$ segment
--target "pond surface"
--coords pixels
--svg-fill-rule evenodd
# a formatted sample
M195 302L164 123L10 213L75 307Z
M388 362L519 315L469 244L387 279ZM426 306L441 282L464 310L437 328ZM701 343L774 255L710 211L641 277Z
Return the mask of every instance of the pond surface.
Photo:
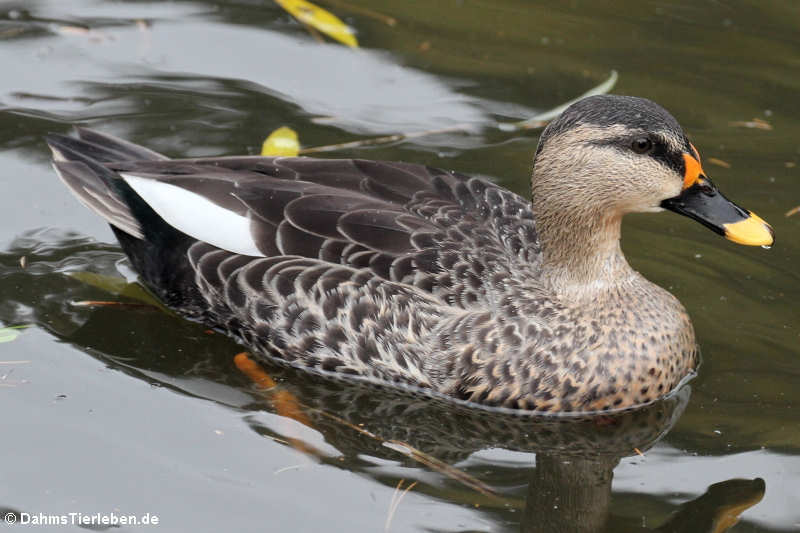
M525 0L402 2L319 1L356 29L361 49L318 41L274 3L261 1L191 2L21 0L0 3L0 324L28 325L15 340L0 345L0 395L3 411L0 507L4 513L157 515L160 526L123 526L122 532L161 528L168 531L704 531L767 532L800 530L800 216L783 216L800 202L800 4L792 2L531 2ZM297 130L304 148L464 124L460 131L331 152L330 156L404 160L483 175L525 195L539 130L501 131L495 124L528 118L576 97L616 72L620 78L613 92L647 97L664 105L678 118L704 157L706 169L727 195L772 223L777 242L770 251L733 245L686 218L667 213L628 216L622 245L635 268L679 297L693 318L705 361L696 380L674 397L628 416L573 422L508 417L314 379L265 366L278 388L261 390L232 363L240 346L197 325L147 307L75 307L75 300L127 300L87 283L78 271L134 279L106 224L76 202L51 170L43 135L83 123L174 156L257 153L266 134L285 124Z

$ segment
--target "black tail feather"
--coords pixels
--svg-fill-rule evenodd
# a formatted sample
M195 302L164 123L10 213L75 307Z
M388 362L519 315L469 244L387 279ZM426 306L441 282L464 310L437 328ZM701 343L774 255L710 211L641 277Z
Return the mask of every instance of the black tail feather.
M82 203L101 216L111 225L137 238L144 238L144 230L123 199L117 194L84 163L80 161L56 161L52 164L60 178Z
M55 167L62 179L83 202L102 216L113 226L124 231L126 226L131 226L130 221L135 221L138 232L130 234L136 237L158 241L165 232L176 230L170 226L116 173L101 163L95 156L104 157L111 152L104 147L87 141L58 134L52 134L45 137L54 155ZM106 211L94 207L99 203L117 206L124 211L124 219L120 220L114 217L109 218Z

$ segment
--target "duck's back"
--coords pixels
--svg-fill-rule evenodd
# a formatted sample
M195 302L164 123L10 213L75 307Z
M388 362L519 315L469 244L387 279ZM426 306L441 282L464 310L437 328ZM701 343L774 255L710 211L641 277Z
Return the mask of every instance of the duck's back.
M243 340L251 349L301 366L438 389L458 364L430 356L449 338L447 329L464 321L487 322L507 303L509 279L535 278L539 246L529 202L482 179L406 163L295 158L237 157L172 160L133 144L81 128L78 139L54 135L49 140L60 176L81 201L107 219L144 282L168 304L190 317L221 327Z

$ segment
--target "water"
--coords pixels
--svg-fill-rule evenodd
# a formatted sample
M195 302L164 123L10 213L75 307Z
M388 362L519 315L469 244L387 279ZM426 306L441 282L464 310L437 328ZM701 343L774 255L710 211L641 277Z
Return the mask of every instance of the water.
M318 43L272 2L227 2L45 1L0 2L0 104L0 323L34 325L0 348L0 391L4 407L0 502L3 513L157 514L160 526L124 526L120 530L368 531L396 531L723 531L741 514L735 532L800 530L800 330L798 326L800 216L783 217L800 202L797 57L800 8L796 3L662 3L404 2L324 4L358 30L360 50ZM620 73L615 93L650 97L675 113L703 156L705 169L727 195L773 224L778 239L771 251L734 246L684 217L668 213L629 216L624 227L623 247L634 267L675 294L691 313L705 361L697 378L677 396L631 416L568 423L514 418L316 380L281 369L266 368L282 392L259 391L232 363L239 346L192 323L143 307L75 307L72 301L122 299L67 274L87 271L117 278L132 276L106 225L75 201L52 173L42 135L84 123L175 156L256 153L267 133L284 124L297 130L305 147L464 124L467 130L336 152L332 156L407 160L490 177L517 192L525 194L538 131L499 131L491 125L525 119L577 96L608 77L613 69ZM397 20L394 27L351 6L367 7ZM470 476L424 462L430 456ZM410 459L409 445L426 455Z

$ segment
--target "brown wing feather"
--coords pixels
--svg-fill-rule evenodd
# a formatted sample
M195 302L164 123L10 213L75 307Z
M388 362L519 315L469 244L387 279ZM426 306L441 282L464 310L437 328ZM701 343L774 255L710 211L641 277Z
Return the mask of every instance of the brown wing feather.
M538 243L529 202L487 181L420 165L358 160L333 160L302 158L225 157L162 161L130 161L107 164L114 171L146 176L185 188L239 214L252 217L251 231L258 248L266 255L295 255L361 268L370 268L375 275L391 281L407 282L441 297L452 305L465 306L487 297L486 272L508 271L510 262L531 266L538 253Z

